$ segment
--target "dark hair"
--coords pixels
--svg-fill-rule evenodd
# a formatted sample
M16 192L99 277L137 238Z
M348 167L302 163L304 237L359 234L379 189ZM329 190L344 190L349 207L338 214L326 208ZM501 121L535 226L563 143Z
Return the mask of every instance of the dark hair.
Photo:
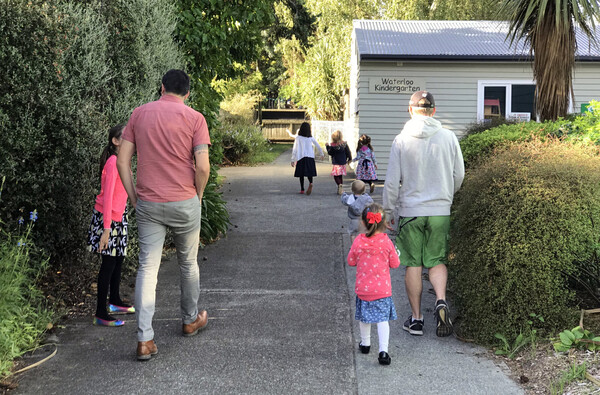
M108 143L105 147L100 157L100 162L99 173L101 178L102 172L107 160L108 160L111 155L117 155L117 148L113 142L113 138L120 138L122 134L125 124L118 124L110 129L108 135Z
M368 135L364 134L360 136L357 145L357 151L364 146L368 146L368 148L372 151L374 151L372 146L371 145L371 139Z
M182 70L171 69L163 76L162 80L162 84L164 87L166 93L172 93L180 96L184 96L189 92L190 88L190 77Z
M365 225L367 229L366 237L371 237L378 230L382 231L385 230L386 226L385 212L382 206L376 203L372 203L364 209L361 216L362 220ZM370 225L367 217L369 213L381 214L381 220L379 223L375 222Z
M298 134L299 136L308 137L312 137L310 124L307 122L303 122L300 127Z

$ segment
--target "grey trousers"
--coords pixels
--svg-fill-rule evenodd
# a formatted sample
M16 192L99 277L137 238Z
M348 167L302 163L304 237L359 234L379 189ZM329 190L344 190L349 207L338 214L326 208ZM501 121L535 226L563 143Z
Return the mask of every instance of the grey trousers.
M190 199L177 202L157 203L138 200L136 211L136 215L138 226L140 251L135 293L135 306L138 329L137 333L138 341L148 341L154 339L154 334L152 323L155 307L157 280L167 228L171 230L175 243L178 263L180 268L181 308L182 319L184 324L192 323L196 319L198 312L197 305L200 291L199 282L199 269L197 259L201 219L201 204L196 196Z

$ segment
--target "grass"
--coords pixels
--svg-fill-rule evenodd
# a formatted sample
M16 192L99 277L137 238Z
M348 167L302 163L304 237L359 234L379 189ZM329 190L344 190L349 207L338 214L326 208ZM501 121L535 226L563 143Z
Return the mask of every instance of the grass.
M271 143L265 151L254 153L248 158L247 165L256 165L264 163L271 163L284 152L292 148L293 144L287 144Z
M44 305L44 299L42 293L35 285L47 267L48 259L43 253L32 244L29 237L38 214L35 210L30 213L30 218L28 222L21 216L18 221L18 226L12 233L8 231L5 223L0 219L0 368L0 381L4 380L10 373L13 367L13 360L36 346L41 338L52 318L52 314ZM0 185L0 196L2 191L2 185Z

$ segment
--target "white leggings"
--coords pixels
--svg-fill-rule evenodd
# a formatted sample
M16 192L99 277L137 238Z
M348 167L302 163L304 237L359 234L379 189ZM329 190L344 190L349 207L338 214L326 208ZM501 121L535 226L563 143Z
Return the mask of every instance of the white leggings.
M390 329L389 328L389 321L377 323L377 328L379 343L379 352L388 352L389 338ZM361 336L361 344L365 346L370 346L370 341L371 323L364 323L359 321L360 332Z

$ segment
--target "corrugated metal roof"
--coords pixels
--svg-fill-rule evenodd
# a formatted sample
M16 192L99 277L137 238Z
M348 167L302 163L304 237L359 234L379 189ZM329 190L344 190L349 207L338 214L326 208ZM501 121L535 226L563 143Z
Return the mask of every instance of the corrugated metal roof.
M354 20L354 27L359 57L364 60L411 60L439 59L454 60L529 60L529 47L524 45L524 41L516 42L511 46L510 41L506 39L509 23L501 21L414 21L392 20ZM577 28L576 35L578 46L576 56L578 61L600 61L600 45L590 44L586 35ZM600 42L600 33L597 40Z

